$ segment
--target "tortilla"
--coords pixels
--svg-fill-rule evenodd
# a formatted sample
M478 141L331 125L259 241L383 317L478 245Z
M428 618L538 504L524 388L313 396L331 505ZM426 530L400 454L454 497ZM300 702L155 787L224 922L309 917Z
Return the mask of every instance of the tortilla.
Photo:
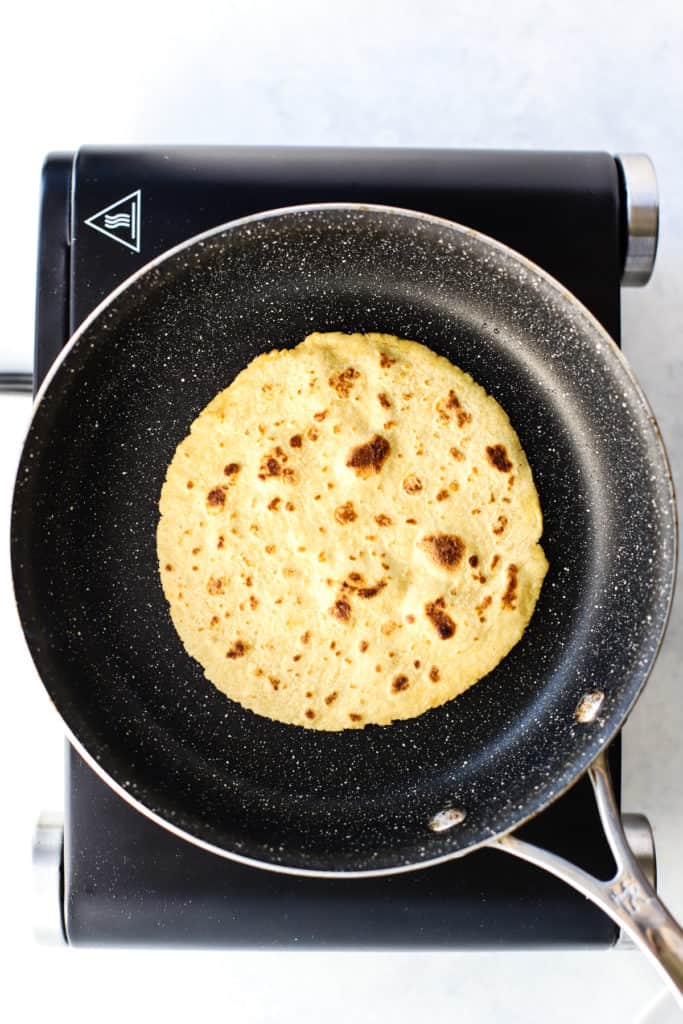
M540 544L543 516L527 459L504 409L467 374L422 344L382 334L314 333L295 348L260 355L205 407L177 448L161 492L157 545L161 580L173 623L185 648L219 690L251 711L278 721L321 730L341 730L411 718L454 698L488 674L520 639L532 615L548 565Z

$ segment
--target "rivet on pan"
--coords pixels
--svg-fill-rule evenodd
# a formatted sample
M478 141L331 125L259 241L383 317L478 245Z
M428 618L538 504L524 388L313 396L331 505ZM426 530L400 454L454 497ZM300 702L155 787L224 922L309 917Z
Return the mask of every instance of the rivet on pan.
M466 816L465 812L457 808L449 807L438 812L428 821L428 828L434 832L443 832L463 822Z
M602 705L605 695L603 691L598 690L594 690L583 695L576 708L574 715L576 721L583 724L592 722L596 717Z

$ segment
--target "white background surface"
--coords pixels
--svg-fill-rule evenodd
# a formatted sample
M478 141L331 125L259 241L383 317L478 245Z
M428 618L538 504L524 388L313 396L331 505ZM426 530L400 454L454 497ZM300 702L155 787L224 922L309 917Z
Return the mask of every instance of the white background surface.
M683 417L681 413L683 204L681 128L683 8L673 0L589 0L553 5L544 0L380 2L194 2L145 7L141 3L17 5L5 24L0 84L3 98L2 231L3 332L0 341L0 369L30 364L39 170L45 152L90 143L278 143L573 148L649 152L658 169L662 207L661 243L655 277L647 289L624 293L623 344L659 418L680 491L683 487ZM636 952L508 954L259 954L46 950L36 947L30 933L30 834L39 809L62 806L62 738L26 652L12 601L6 542L0 550L0 617L4 685L0 759L4 836L0 854L3 884L3 1016L14 1003L22 1020L44 1007L51 1019L80 1022L148 1019L305 1022L451 1020L524 1022L637 1021L660 990L659 980ZM680 670L683 648L679 600L659 661L645 695L625 730L624 808L646 812L655 828L662 893L673 911L683 918L683 707ZM0 517L6 538L13 475L30 409L28 397L0 399Z

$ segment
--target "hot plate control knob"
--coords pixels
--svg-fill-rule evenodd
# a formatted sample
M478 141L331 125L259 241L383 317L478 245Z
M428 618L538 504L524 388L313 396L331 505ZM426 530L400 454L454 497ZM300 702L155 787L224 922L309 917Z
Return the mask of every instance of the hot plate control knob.
M656 867L656 856L653 832L648 820L644 815L637 813L624 813L621 817L624 833L631 849L641 869L654 889L656 889L657 876ZM622 930L617 945L621 948L636 948L628 934Z
M62 816L54 813L42 812L39 818L34 832L32 850L33 876L33 929L36 940L42 945L62 945L66 942L63 924L63 886L62 881L63 821Z
M622 286L642 286L648 282L654 268L659 230L659 204L657 180L653 163L646 154L616 154L616 160L620 170L622 207L624 212L625 252L622 276Z

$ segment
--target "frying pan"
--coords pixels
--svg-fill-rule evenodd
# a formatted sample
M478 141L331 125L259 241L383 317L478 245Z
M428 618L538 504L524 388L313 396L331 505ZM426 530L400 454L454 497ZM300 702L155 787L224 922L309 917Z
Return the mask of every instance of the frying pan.
M368 875L422 868L488 845L538 863L569 881L616 918L683 990L683 934L659 902L626 846L602 753L623 723L647 679L664 632L673 590L676 550L675 504L666 455L649 407L620 352L587 309L547 274L505 246L460 225L411 211L372 206L328 204L271 211L215 228L167 252L122 284L81 326L51 370L38 397L19 466L12 516L12 562L18 610L35 665L77 751L119 794L159 824L206 849L259 867L303 874ZM423 342L473 375L508 413L532 466L544 515L543 544L550 566L534 616L522 640L490 675L454 701L412 720L338 733L306 730L261 718L219 694L185 652L169 618L158 575L155 542L159 495L168 463L195 416L259 352L298 343L311 330L382 331ZM588 769L618 869L614 879L605 883L515 838L512 830L556 799Z

